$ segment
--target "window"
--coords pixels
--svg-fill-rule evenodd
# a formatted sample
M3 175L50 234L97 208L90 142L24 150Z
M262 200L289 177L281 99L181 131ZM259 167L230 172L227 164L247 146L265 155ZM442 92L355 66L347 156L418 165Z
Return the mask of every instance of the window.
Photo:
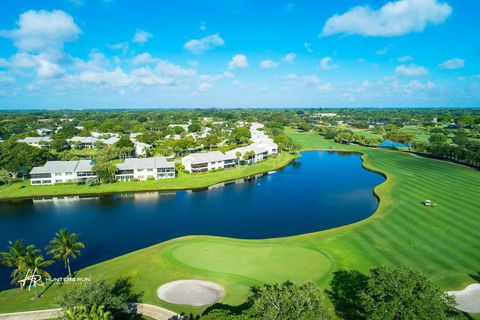
M70 176L74 174L71 172L65 172L65 175Z
M63 174L60 172L55 172L55 176L60 176Z

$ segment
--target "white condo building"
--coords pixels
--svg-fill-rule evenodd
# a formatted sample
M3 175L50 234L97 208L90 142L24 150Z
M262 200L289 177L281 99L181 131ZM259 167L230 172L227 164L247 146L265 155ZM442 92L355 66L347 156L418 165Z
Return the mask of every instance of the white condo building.
M49 161L42 167L35 167L30 171L31 185L50 185L60 183L64 183L80 181L84 181L92 177L96 177L96 173L92 171L93 163L89 160L81 160L77 161Z
M182 163L186 170L191 173L205 172L210 170L235 167L237 163L237 160L235 156L227 155L219 151L211 151L213 152L197 153L191 154L187 156L182 159Z
M26 138L18 140L17 142L24 143L34 147L46 149L49 149L49 145L53 140L49 137L26 137Z
M154 179L154 180L170 178L175 178L175 164L166 160L166 158L160 157L156 158L127 158L123 164L117 164L118 171L116 174L116 179L121 181L138 180L144 181L148 179Z

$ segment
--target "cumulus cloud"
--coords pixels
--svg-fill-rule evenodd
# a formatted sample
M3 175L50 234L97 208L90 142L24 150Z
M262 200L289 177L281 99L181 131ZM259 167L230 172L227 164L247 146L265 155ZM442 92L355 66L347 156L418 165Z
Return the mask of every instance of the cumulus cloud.
M198 86L198 90L202 92L207 92L205 91L211 90L209 89L213 86L212 85L211 83L202 83Z
M134 65L139 64L144 64L156 62L159 60L154 58L153 58L150 53L146 52L145 53L139 54L134 57L132 61L132 62Z
M464 67L465 66L465 62L464 59L456 58L452 58L454 59L447 60L440 64L439 67L442 69L460 69Z
M59 10L49 11L42 10L38 11L30 10L20 15L17 25L17 29L4 31L0 32L1 36L13 39L15 46L19 49L27 52L42 53L63 50L64 43L77 40L81 30L75 23L72 17L63 11Z
M405 63L403 62L408 62L414 60L412 56L402 56L397 59L400 62Z
M246 55L241 54L236 54L231 60L228 65L228 69L245 68L249 66L248 60Z
M308 53L309 51L309 53L313 52L313 50L310 42L304 42L304 46Z
M286 75L287 84L291 85L302 86L306 86L313 87L322 92L326 92L331 90L331 84L322 82L316 75L298 75L294 73L293 73Z
M420 66L413 64L411 64L407 65L403 64L398 66L395 69L395 74L402 76L423 76L428 74L428 69L422 66Z
M144 30L138 29L134 35L132 42L142 44L148 41L153 35L150 33Z
M200 54L208 50L210 50L216 47L223 46L224 44L224 40L218 35L220 34L213 34L208 36L207 36L200 39L192 39L188 41L184 44L184 48L196 54Z
M376 11L368 6L357 6L342 14L337 14L329 18L325 24L322 31L321 36L329 36L335 34L353 34L365 36L373 36L386 37L399 36L413 32L421 32L430 24L437 25L444 22L451 15L452 9L446 2L441 2L437 0L399 0L388 2Z
M184 68L178 65L172 63L166 60L160 60L157 65L156 67L156 71L162 74L177 77L192 77L196 75L196 70L191 68Z
M296 54L294 53L288 53L288 55L287 53L283 59L283 61L284 61L291 64L293 63L296 57Z
M272 60L264 60L260 62L260 67L264 69L273 69L278 67L279 65L278 63Z
M332 64L333 59L332 58L327 56L327 57L322 58L320 61L320 68L323 70L330 70L335 69L339 66L338 65Z
M129 45L127 41L122 42L113 44L108 44L107 46L112 49L122 51L123 55L124 54L128 51Z

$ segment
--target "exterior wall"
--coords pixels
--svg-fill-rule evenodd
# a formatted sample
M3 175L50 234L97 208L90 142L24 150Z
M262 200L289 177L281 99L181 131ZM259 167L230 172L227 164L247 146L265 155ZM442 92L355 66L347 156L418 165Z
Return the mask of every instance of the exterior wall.
M156 180L160 179L164 179L175 178L175 168L161 168L155 169L149 168L151 169L145 169L125 170L116 175L116 179L120 181L127 181L136 180L145 181L152 178Z
M89 171L87 172L60 172L40 174L33 174L30 180L32 185L52 185L62 183L70 183L78 181L84 181L92 177L96 177L96 173Z
M234 167L237 163L235 159L230 160L224 161L225 160L208 162L205 163L192 165L191 161L185 161L182 163L184 166L186 171L190 173L195 173L204 172L212 170L225 168L226 169Z

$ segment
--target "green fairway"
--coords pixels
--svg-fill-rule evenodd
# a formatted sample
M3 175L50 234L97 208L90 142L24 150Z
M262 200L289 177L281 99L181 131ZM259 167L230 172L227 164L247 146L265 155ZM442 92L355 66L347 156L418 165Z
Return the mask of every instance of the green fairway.
M214 172L210 172L194 175L192 175L180 172L175 179L164 179L148 181L141 181L119 182L94 186L70 184L64 184L41 186L31 186L29 180L9 186L0 186L0 200L22 198L74 195L92 195L117 193L167 190L186 189L204 188L214 184L266 172L280 168L286 165L297 156L285 152L280 154L277 158L271 158L251 166L238 166L232 169Z
M163 283L180 279L203 279L217 282L226 289L227 294L223 302L230 304L240 304L248 295L250 286L290 279L298 283L313 280L322 287L327 287L333 271L342 268L353 268L365 271L372 267L382 265L406 265L425 273L444 289L462 289L480 275L480 211L477 198L480 193L480 171L446 162L417 157L404 152L362 147L354 145L340 145L312 133L288 133L304 149L322 149L335 148L362 152L365 166L370 169L382 172L387 176L386 182L376 187L375 192L380 198L379 208L373 216L358 223L321 232L285 238L261 240L240 240L216 237L196 236L185 237L166 242L92 266L81 271L80 276L113 279L123 276L130 277L136 288L145 292L143 302L160 305L177 311L200 312L205 308L175 306L161 301L156 297L156 289ZM40 300L30 301L32 294L18 289L0 292L0 312L53 307L52 297L60 290L52 287ZM437 208L426 207L421 203L428 198L438 204Z

